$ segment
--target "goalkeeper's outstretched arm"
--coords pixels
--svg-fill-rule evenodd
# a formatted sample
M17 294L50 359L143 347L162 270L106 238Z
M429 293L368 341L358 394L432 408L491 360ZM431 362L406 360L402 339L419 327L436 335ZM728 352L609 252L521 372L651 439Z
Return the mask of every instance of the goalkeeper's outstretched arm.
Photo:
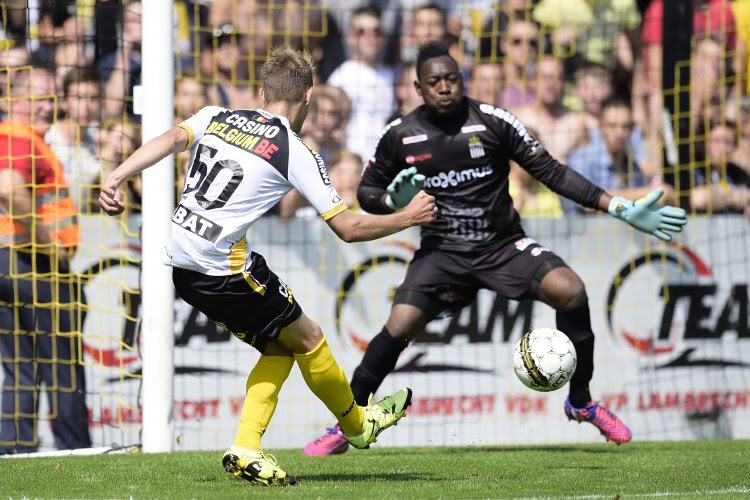
M685 210L673 206L656 204L664 193L663 189L657 188L644 197L634 201L619 197L612 197L604 192L598 206L603 210L605 205L608 212L616 218L623 220L635 228L665 241L671 241L672 237L670 233L681 232L683 227L687 222Z
M120 165L108 175L102 185L99 197L99 204L108 215L116 215L122 213L125 207L119 191L120 185L129 177L138 173L155 164L170 154L184 151L189 142L189 136L186 130L180 127L173 127L166 132L144 144Z
M532 175L557 193L586 207L608 212L615 217L624 221L639 230L669 242L672 238L670 233L681 232L683 227L687 222L686 215L683 209L667 205L656 204L664 193L662 188L655 189L643 197L633 201L623 197L613 196L574 170L560 163L545 151L535 154L530 153L530 149L522 144L518 144L516 150L517 154L514 159Z

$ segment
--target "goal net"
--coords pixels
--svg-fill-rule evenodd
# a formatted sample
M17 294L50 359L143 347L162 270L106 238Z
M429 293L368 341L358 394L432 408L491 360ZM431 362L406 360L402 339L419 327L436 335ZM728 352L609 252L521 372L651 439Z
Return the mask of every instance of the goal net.
M273 46L287 44L311 53L319 69L314 98L301 138L323 154L338 192L350 194L386 123L422 103L414 88L416 51L421 42L440 35L461 67L467 94L497 108L512 110L555 156L613 191L663 186L671 200L691 213L686 231L669 244L644 235L604 214L587 213L565 202L516 166L511 167L511 193L528 235L563 258L586 283L596 344L592 396L624 419L638 440L750 438L749 194L750 102L747 78L746 21L739 13L688 12L693 26L682 42L687 56L674 60L661 13L653 5L640 12L634 2L584 2L588 7L545 8L558 2L502 2L461 0L423 9L423 1L381 11L356 8L361 2L316 1L174 0L174 47L175 85L175 116L178 123L206 105L257 108L260 67ZM100 213L96 200L102 178L140 145L139 93L142 52L157 49L140 44L140 2L3 2L0 54L0 175L14 186L0 201L0 216L16 217L0 243L0 329L2 401L0 451L44 451L68 447L125 447L141 444L143 393L159 381L142 378L141 290L149 286L149 276L141 276L141 179L126 185L126 212L113 218ZM512 350L523 331L555 324L555 311L540 302L514 301L483 289L472 304L453 316L433 320L402 355L380 392L410 386L416 395L404 424L381 438L383 445L453 445L585 442L601 440L593 426L575 426L562 414L567 389L543 394L525 389L512 372ZM291 288L304 311L321 325L336 358L350 377L370 340L385 324L394 294L419 243L419 230L408 230L383 240L351 245L339 241L303 200L287 198L251 229L247 240ZM245 381L259 355L175 296L174 315L174 450L221 449L232 443L244 399ZM42 195L33 176L58 164L77 211L79 234L68 270L41 240L23 243L16 232L24 217L42 225ZM279 397L279 406L263 441L266 448L299 448L336 422L294 369ZM31 110L30 127L48 149L17 150L21 132L3 125L22 121L24 109ZM47 70L55 84L51 93L16 84L19 74ZM164 197L180 195L188 156L175 157L176 185L163 187ZM64 442L65 426L80 430L87 427L91 442ZM21 214L11 191L30 194L31 210ZM58 205L66 199L60 177L50 199ZM617 134L626 129L629 137L616 153ZM429 183L453 183L449 170ZM480 149L467 133L467 155ZM404 164L418 164L426 158L407 157ZM603 103L617 95L624 105ZM47 271L34 262L53 262ZM61 285L75 293L60 296Z

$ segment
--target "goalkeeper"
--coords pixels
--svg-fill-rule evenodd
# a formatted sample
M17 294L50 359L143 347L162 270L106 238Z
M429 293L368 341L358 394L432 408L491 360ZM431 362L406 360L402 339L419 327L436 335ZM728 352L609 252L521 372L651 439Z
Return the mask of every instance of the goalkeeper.
M457 64L443 44L433 43L423 46L418 53L416 87L425 104L387 126L364 173L357 195L362 208L370 213L385 214L401 208L421 189L435 197L439 211L436 221L421 227L421 244L409 266L405 279L396 292L390 316L382 330L372 339L350 382L357 404L364 404L395 366L398 357L425 325L443 311L455 311L471 303L480 288L489 288L508 298L541 300L556 310L557 327L571 338L577 350L578 363L563 410L569 419L593 423L608 440L623 444L631 439L631 432L618 417L592 400L588 385L593 373L594 335L592 331L586 289L580 278L561 258L526 235L508 192L509 160L513 160L554 191L589 208L602 210L642 231L667 241L687 223L683 209L656 204L662 193L657 189L639 201L614 198L576 172L553 159L512 113L462 96L463 81ZM336 426L304 449L307 455L342 453L349 447Z

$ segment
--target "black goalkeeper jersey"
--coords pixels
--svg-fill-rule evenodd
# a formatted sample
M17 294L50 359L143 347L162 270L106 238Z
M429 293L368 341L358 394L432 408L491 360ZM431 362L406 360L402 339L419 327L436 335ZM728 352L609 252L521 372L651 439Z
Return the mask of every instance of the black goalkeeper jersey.
M379 199L401 169L415 166L425 177L424 190L435 197L439 212L435 221L422 227L422 246L463 251L504 243L523 233L518 213L514 210L508 188L509 160L513 160L552 190L587 207L596 208L602 190L573 170L561 164L549 155L518 119L508 111L464 97L458 112L450 117L438 118L431 116L423 106L387 125L365 170L358 192L359 201L363 209L372 213L386 213Z

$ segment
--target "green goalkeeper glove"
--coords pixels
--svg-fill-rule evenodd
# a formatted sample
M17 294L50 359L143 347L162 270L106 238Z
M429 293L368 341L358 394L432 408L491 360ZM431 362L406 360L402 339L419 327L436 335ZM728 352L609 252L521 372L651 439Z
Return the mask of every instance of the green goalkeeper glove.
M426 176L417 173L417 167L410 167L400 171L387 188L387 196L385 200L386 205L392 210L396 210L407 205L416 194L421 190Z
M687 222L686 215L683 209L671 206L664 206L656 204L663 194L663 190L659 188L651 192L646 196L634 202L620 197L613 197L609 205L608 210L611 215L626 222L639 230L653 235L665 241L671 241L672 237L666 232L681 232L683 227Z

